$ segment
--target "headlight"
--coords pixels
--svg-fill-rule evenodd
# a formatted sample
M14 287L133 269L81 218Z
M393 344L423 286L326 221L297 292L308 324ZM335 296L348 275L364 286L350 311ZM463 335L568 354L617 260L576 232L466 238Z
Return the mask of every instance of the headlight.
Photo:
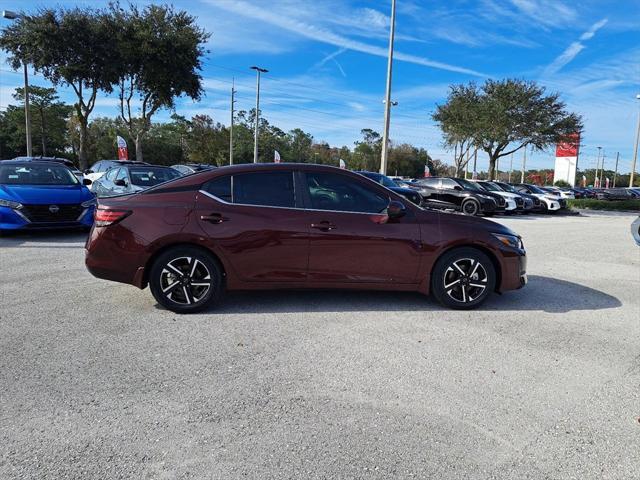
M97 201L95 197L82 203L81 202L81 207L86 208L97 205Z
M499 241L506 246L518 249L524 249L523 243L519 237L511 235L503 234L499 234L493 233L492 235Z
M11 208L15 210L19 210L23 208L23 206L21 203L8 200L0 199L0 206Z

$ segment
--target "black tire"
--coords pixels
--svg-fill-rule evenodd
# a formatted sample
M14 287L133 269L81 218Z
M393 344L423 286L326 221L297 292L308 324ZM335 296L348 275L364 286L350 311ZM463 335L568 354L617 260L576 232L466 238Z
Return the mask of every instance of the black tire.
M461 206L461 210L463 214L471 216L477 216L480 212L480 205L476 200L472 199L468 199L463 202Z
M475 308L485 301L488 296L494 291L496 283L496 273L493 263L486 254L474 248L468 247L462 247L450 251L441 256L437 261L432 272L431 281L431 292L441 305L454 309L467 310Z
M223 270L216 258L205 250L197 247L187 246L177 246L162 253L155 260L151 268L149 276L149 284L151 292L158 303L170 310L177 313L194 313L212 306L219 302L224 290L224 279Z

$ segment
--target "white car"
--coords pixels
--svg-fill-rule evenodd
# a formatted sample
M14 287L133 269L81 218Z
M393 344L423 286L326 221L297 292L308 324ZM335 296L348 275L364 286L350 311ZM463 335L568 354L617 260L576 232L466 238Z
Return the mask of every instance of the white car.
M535 185L527 184L515 184L514 187L517 191L529 194L539 198L544 208L548 211L556 211L564 207L561 202L566 204L566 200L560 198L560 196L554 195L546 191Z
M474 181L486 190L499 195L505 198L506 203L505 210L507 212L513 212L518 210L522 211L524 208L524 201L523 197L515 193L507 192L501 189L501 188L489 181Z
M542 187L541 189L549 193L558 197L566 200L571 199L575 199L575 197L574 193L570 191L566 191L553 187Z
M93 185L95 181L102 177L110 168L119 166L124 165L147 165L146 162L129 161L121 160L100 160L93 165L87 170L84 173L84 178L91 181L89 188L94 191Z

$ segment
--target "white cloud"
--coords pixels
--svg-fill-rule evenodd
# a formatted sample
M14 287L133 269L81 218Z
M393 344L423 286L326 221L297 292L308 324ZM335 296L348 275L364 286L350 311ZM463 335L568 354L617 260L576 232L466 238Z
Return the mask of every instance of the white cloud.
M354 40L312 23L307 23L272 9L265 9L243 1L228 2L224 0L207 0L207 3L242 16L253 18L309 39L376 56L387 57L388 53L386 48ZM439 69L476 76L485 76L482 73L463 67L433 60L415 55L398 52L393 57L398 60Z
M554 60L550 65L548 65L544 71L544 76L550 76L555 74L574 59L580 52L586 48L585 44L583 42L591 39L599 29L600 29L609 21L605 18L595 23L586 31L581 35L579 41L573 42L557 57Z

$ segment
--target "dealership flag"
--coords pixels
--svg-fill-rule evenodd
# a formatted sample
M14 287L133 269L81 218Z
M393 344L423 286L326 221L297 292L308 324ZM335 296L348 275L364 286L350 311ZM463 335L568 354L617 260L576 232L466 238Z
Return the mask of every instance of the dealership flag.
M276 150L274 150L274 163L279 163L281 162L281 158L279 152Z
M605 188L607 188L608 190L610 182L610 181L609 177L606 177L605 184L606 185Z
M339 167L342 169L346 169L346 162L342 159L340 159L339 162Z
M429 166L428 168L428 164L425 164L424 171L424 178L429 177L431 176Z
M124 138L117 136L117 147L118 159L121 160L128 160L128 153L127 144Z
M586 182L587 180L585 175L582 176L583 187L586 187Z

